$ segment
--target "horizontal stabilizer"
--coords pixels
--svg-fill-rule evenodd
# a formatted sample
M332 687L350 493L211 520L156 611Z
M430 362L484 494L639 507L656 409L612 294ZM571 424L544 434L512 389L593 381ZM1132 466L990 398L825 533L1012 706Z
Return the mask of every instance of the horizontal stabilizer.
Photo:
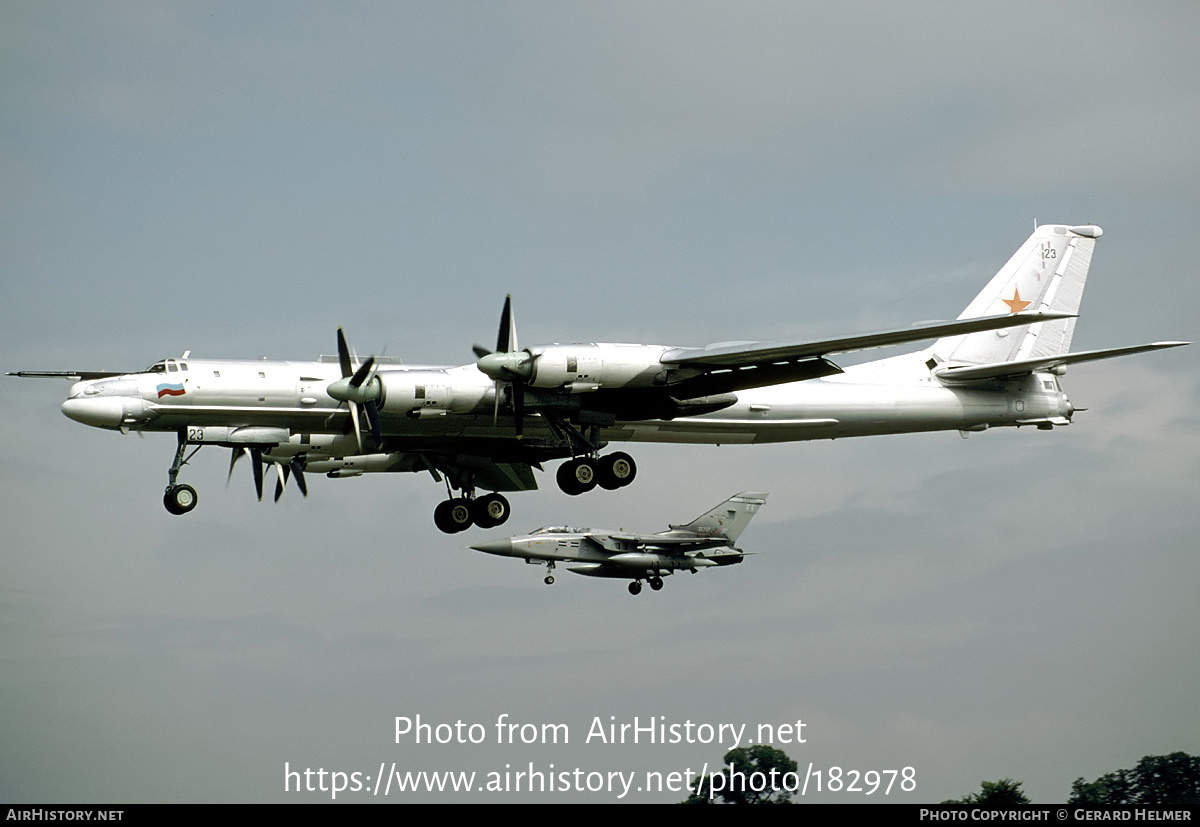
M933 373L943 383L949 385L968 384L1011 376L1023 375L1038 371L1044 371L1067 365L1186 345L1191 343L1178 341L1166 341L1134 346L1063 354L1049 357L977 365L939 367Z
M844 353L1019 326L1054 320L1073 318L1074 314L1019 312L913 326L907 328L811 342L793 341L770 343L746 343L710 346L705 348L678 348L664 353L660 362L691 367L732 367L775 363L799 359L808 359L830 354Z

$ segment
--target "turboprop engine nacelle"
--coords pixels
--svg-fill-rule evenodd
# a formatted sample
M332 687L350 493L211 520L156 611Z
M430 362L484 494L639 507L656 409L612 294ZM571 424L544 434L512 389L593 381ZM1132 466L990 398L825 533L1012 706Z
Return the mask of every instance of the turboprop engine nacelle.
M421 417L470 412L481 403L486 395L491 392L491 382L483 382L476 371L467 372L456 369L444 370L420 370L379 372L378 379L381 384L380 407L384 412Z
M660 358L667 349L658 345L602 344L551 345L507 353L492 353L481 358L478 364L480 371L494 379L501 380L521 379L531 387L544 389L565 388L573 393L591 392L601 388L650 387L653 379L662 369Z

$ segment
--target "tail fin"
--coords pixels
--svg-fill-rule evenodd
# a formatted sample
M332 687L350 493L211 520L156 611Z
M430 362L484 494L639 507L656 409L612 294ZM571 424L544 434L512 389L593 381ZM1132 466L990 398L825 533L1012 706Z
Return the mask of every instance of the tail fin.
M757 511L765 503L768 493L742 492L730 498L686 525L670 525L670 529L689 532L703 536L723 536L731 542L735 542Z
M1103 230L1095 226L1041 225L960 315L959 319L1024 311L1078 314L1094 247ZM974 333L938 340L931 349L937 360L954 364L982 364L1053 357L1069 352L1076 319L1068 318L1007 329Z

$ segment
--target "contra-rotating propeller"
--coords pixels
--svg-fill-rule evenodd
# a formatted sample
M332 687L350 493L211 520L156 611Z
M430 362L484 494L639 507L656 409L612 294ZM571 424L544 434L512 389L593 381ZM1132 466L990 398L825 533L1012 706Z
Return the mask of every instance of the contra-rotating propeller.
M305 498L309 495L303 471L305 465L304 456L300 455L292 458L288 463L277 463L277 469L276 487L273 501L278 502L282 495L290 475L294 475L296 483Z
M377 404L381 395L381 384L375 374L375 357L371 356L354 372L350 353L342 328L339 326L337 333L339 362L343 378L328 385L327 392L331 398L347 403L352 425L360 453L363 449L360 427L358 405L363 405L372 437L377 444L381 441L381 428Z
M263 487L263 476L262 453L261 448L244 446L233 448L227 478L227 488L231 479L235 466L243 454L250 456L252 463L252 469L258 500L262 501Z
M304 470L307 461L303 454L293 457L288 463L276 462L271 463L276 467L277 473L276 488L274 498L276 502L281 498L286 483L291 475L295 476L297 486L306 498L308 493ZM232 476L235 466L243 454L249 456L251 460L256 492L259 500L262 501L264 476L262 449L258 447L233 447L227 480L227 487Z
M478 358L477 367L483 374L493 379L495 385L494 424L498 417L502 383L508 385L515 418L515 431L518 438L523 434L524 404L524 385L533 375L535 355L527 350L519 350L516 328L511 303L511 296L507 294L501 315L496 350L490 351L476 344L473 349Z

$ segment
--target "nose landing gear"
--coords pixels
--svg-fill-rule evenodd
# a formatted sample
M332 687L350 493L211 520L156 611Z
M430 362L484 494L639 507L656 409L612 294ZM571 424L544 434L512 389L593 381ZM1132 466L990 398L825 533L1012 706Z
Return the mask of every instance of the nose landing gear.
M181 515L189 512L195 508L198 502L198 495L194 488L185 484L177 484L177 478L180 470L201 447L197 446L190 454L185 455L187 444L186 436L184 431L179 431L178 436L178 446L176 454L168 473L169 479L164 495L163 502L167 511L174 515Z
M194 488L185 484L169 486L164 495L164 506L169 513L176 515L181 515L191 511L196 507L199 498Z

